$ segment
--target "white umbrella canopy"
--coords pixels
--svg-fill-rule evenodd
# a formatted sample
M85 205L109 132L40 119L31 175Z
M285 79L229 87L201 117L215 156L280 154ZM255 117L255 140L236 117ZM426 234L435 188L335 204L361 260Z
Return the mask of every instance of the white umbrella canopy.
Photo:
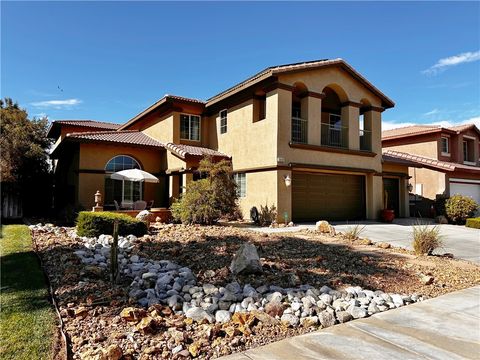
M159 179L153 175L145 171L138 169L127 169L129 170L124 170L114 173L110 176L112 179L119 180L138 181L142 181L152 183L158 183Z

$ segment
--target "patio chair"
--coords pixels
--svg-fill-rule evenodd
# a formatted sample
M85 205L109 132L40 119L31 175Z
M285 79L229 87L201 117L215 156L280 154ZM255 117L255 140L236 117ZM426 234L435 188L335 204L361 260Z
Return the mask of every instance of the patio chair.
M154 204L154 200L151 200L148 202L147 209L151 209L152 208Z
M120 206L116 200L114 200L115 209L118 211L119 209L120 211Z
M134 210L145 210L146 208L147 202L142 200L139 200L134 202L133 207Z
M130 210L133 209L134 204L132 203L134 202L128 201L122 201L121 203L121 207L122 209L126 209Z

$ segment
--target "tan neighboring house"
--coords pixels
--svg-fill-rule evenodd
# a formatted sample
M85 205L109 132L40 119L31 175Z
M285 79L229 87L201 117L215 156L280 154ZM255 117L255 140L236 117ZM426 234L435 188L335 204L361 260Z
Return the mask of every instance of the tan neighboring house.
M384 155L407 160L422 166L422 168L410 168L411 183L413 187L413 193L435 201L437 196L448 196L459 194L470 196L480 204L480 131L473 123L449 128L439 126L419 125L400 128L382 132L382 144Z
M106 207L113 206L113 200L154 200L156 207L167 207L181 194L185 185L198 178L198 161L205 156L231 160L238 187L241 208L246 219L252 207L268 204L277 206L279 221L294 221L376 219L383 205L383 184L386 180L394 188L397 216L408 216L408 166L414 163L392 157L382 159L381 142L381 113L395 105L392 101L342 59L314 61L270 67L205 101L170 95L165 96L118 128L87 130L68 121L53 122L49 135L59 139L52 155L56 165L58 207L73 204L78 207L91 208L94 204L94 194L97 189L103 193ZM122 183L109 178L110 173L135 166L156 175L161 180L159 184Z

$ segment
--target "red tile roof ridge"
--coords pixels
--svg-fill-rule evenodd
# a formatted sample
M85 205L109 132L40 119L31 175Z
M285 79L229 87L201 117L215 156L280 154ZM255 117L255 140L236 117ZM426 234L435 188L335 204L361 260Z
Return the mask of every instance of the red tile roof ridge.
M77 132L67 133L66 136L83 135L90 135L97 134L95 135L107 134L111 134L109 133L115 134L130 133L141 132L137 130L106 130L104 131L98 131L80 132L82 131Z

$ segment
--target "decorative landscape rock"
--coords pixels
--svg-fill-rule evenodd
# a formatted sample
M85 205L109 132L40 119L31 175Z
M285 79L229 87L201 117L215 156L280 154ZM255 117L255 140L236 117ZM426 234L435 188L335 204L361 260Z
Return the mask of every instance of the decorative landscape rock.
M142 210L136 215L136 219L142 221L146 222L150 222L151 216L152 218L152 213L147 210Z
M230 266L230 271L234 274L253 274L262 272L262 268L258 254L255 245L248 243L244 243L237 252L234 257Z

